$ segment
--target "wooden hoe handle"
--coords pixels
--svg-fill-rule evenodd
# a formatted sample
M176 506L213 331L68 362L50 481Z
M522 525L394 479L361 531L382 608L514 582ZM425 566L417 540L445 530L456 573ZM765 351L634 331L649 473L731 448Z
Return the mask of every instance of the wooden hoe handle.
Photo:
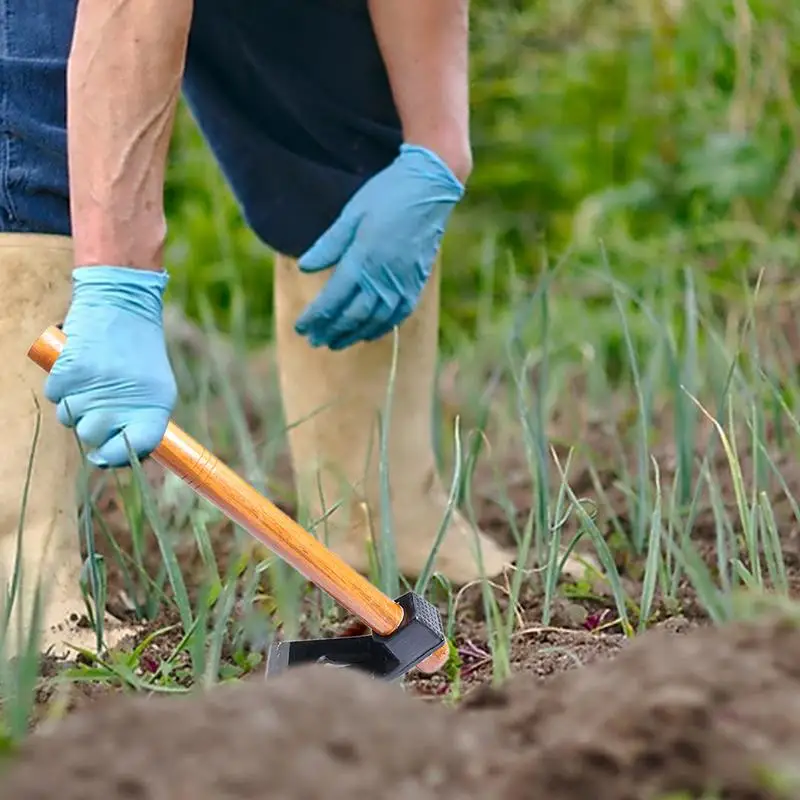
M229 518L247 531L379 635L387 636L397 630L404 618L404 612L400 605L379 590L363 576L338 557L301 526L174 423L170 421L163 439L150 456L182 479L198 494L211 502ZM50 326L30 348L27 356L48 373L60 354L67 337L58 327ZM446 662L450 653L446 643L417 666L425 673L437 672Z

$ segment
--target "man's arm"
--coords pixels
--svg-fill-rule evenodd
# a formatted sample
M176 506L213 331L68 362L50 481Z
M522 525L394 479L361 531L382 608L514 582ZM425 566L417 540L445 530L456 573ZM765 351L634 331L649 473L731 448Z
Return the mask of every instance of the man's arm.
M79 266L112 265L161 270L166 227L163 208L163 194L167 156L181 84L193 5L192 0L80 0L68 69L68 141L74 262Z
M468 24L468 0L369 0L369 8L373 26L387 69L394 97L402 123L404 139L407 143L424 146L438 154L462 182L466 181L472 169L472 162L469 131Z

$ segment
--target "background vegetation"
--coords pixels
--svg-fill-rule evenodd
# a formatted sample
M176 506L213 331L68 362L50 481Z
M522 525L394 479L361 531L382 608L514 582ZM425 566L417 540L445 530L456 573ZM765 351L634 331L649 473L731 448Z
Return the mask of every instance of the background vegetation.
M476 319L491 298L491 318L502 318L513 296L546 266L569 254L564 270L573 303L592 311L593 339L610 305L609 289L592 280L587 271L601 264L601 242L613 274L636 294L675 296L687 267L694 271L699 290L729 301L741 296L742 278L769 264L774 276L796 258L797 188L800 181L800 109L796 101L800 60L800 8L780 0L722 0L710 4L681 0L474 0L472 7L472 130L476 167L447 239L442 342L448 348L475 331ZM218 325L230 331L234 319L244 320L250 340L269 338L271 306L270 256L245 227L230 194L188 114L182 110L169 173L170 267L174 275L172 294L195 316L198 296L211 299ZM606 329L608 346L619 346L619 336ZM612 311L609 328L618 327Z

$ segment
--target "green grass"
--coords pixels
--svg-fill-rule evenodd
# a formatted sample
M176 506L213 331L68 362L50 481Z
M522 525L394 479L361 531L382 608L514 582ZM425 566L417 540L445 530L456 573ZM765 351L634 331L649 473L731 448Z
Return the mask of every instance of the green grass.
M17 555L12 576L2 575L3 593L0 609L2 616L0 620L0 757L14 748L26 735L35 698L35 691L40 665L40 628L42 613L42 592L34 592L32 608L27 609L23 600L26 578L20 553L34 456L40 433L40 418L38 415L25 477L16 542ZM14 657L9 653L11 640L16 643Z
M458 415L441 410L434 433L450 486L447 516L458 506L476 523L476 470L509 439L517 443L531 502L517 509L509 475L498 464L490 491L505 515L522 564L503 585L481 584L486 633L482 648L496 684L511 674L513 648L523 635L517 608L531 585L542 599L540 623L550 625L560 597L610 608L609 626L636 637L666 614L679 613L688 583L711 622L719 625L769 607L794 613L780 533L800 521L800 497L783 466L796 459L800 440L800 377L791 343L797 328L777 325L777 304L798 298L791 277L798 251L796 212L800 110L796 94L800 28L797 8L775 2L691 4L673 21L655 0L648 3L476 3L473 89L476 171L446 244L442 334L442 357L460 365ZM175 628L157 630L134 652L92 658L61 676L66 681L106 682L129 691L188 692L264 667L258 653L278 628L288 636L325 631L341 610L275 558L247 558L245 532L234 530L244 553L221 572L213 554L213 534L221 515L175 479L154 494L136 463L131 472L116 475L133 547L123 553L99 519L102 541L123 572L135 615L151 621L168 608ZM233 464L259 490L272 494L275 457L286 441L284 422L268 398L276 387L247 385L241 371L253 347L269 339L271 323L271 257L249 232L190 120L182 113L174 147L169 184L171 297L207 330L226 332L233 358L214 345L200 361L173 350L182 396L176 421ZM9 617L0 631L0 747L11 748L25 736L39 669L36 638L29 638L23 659L12 663L2 652ZM465 596L428 568L414 587L441 600L452 645L450 701L460 697L458 617ZM403 588L394 557L392 529L384 529L371 578L393 596ZM179 539L189 536L200 554L207 578L200 592L191 593L178 556ZM86 593L103 593L108 565L92 548L90 517L85 516ZM586 548L600 566L572 586L559 581L562 564L576 546ZM260 440L255 441L245 413L244 392L261 398ZM713 560L702 559L694 534L700 519L714 531ZM580 418L609 428L608 447L594 452ZM145 567L147 540L155 541L162 558L154 576ZM300 521L324 534L325 520L311 520L300 508ZM151 644L168 641L152 664ZM389 380L385 414L391 414L393 384Z
M688 272L683 292L654 301L637 300L614 279L600 247L597 266L583 280L596 279L607 284L626 345L628 382L612 386L602 365L595 361L576 365L567 353L563 315L569 308L569 287L577 278L567 259L541 277L505 336L480 335L483 363L470 356L465 382L486 389L477 376L490 363L498 376L497 392L517 416L501 423L501 432L519 436L532 489L530 507L521 525L500 473L493 488L507 512L509 528L517 540L520 564L539 564L534 570L515 569L504 592L483 583L487 631L486 644L495 682L509 677L511 646L519 632L517 609L521 593L532 582L543 595L541 624L550 624L553 602L566 591L558 579L566 554L583 539L602 569L589 578L606 588L615 620L629 637L646 630L656 609L679 607L681 582L688 579L713 622L722 623L737 617L736 597L745 589L789 599L779 526L766 490L768 477L784 479L776 460L776 440L765 433L764 418L783 428L782 453L794 453L800 428L796 410L797 382L784 375L778 392L766 360L750 335L756 290L738 310L732 303L721 320L699 302L695 276ZM155 667L142 671L142 656L151 642L169 631L157 631L134 652L104 658L85 654L86 663L65 673L66 680L105 681L134 690L183 692L242 674L260 663L249 645L266 642L278 626L293 636L305 625L319 633L338 611L328 598L316 597L311 619L300 618L308 585L278 560L233 559L226 574L219 574L208 530L221 515L195 495L156 497L135 458L121 490L133 545L131 554L112 548L126 570L129 594L141 619L152 618L164 607L172 608L181 636ZM612 534L599 522L597 510L609 507L598 479L595 493L575 494L570 465L579 456L593 469L593 457L573 441L565 457L558 455L552 421L556 410L585 414L589 397L569 398L569 385L580 374L587 385L602 388L606 399L624 402L617 457L612 455L626 501L625 513L608 519ZM463 413L475 422L466 432L462 417L454 419L449 513L458 503L474 523L474 468L482 448L464 445L489 439L489 420L503 405L485 391L473 394L466 388ZM207 569L207 583L192 601L175 548L179 536L192 537ZM701 503L711 508L717 531L717 564L705 564L694 549L691 532ZM376 557L375 583L392 596L401 590L388 529ZM446 598L448 632L455 639L459 597L429 568L413 588ZM32 656L22 663L6 694L29 709L17 693L34 685ZM184 398L179 412L185 423L206 413L210 389ZM654 427L658 409L680 409L670 441ZM160 574L148 576L142 554L151 535L161 554ZM619 564L637 564L641 574L638 594L626 591ZM665 300L684 310L693 330L677 333L674 314L663 314ZM698 452L694 435L705 418L715 432L708 449ZM87 584L87 594L106 591L102 558L86 559L102 568ZM660 477L665 445L673 451L673 476L667 485ZM631 333L633 314L641 314L638 336L650 335L648 348L635 348ZM784 480L783 490L796 520L800 520L798 500ZM268 615L257 611L264 582L269 588ZM235 453L235 463L248 464L250 448ZM386 414L390 414L393 382L389 379ZM279 430L277 420L264 420L266 429ZM180 514L165 514L165 508L178 505ZM224 660L223 651L231 645L234 656ZM381 441L381 461L385 465L385 441ZM632 455L632 471L621 459ZM318 529L318 521L304 519L305 524ZM236 602L243 613L231 616ZM611 409L595 406L600 416ZM724 486L733 488L724 502ZM579 585L569 595L580 597ZM746 469L742 449L751 463Z

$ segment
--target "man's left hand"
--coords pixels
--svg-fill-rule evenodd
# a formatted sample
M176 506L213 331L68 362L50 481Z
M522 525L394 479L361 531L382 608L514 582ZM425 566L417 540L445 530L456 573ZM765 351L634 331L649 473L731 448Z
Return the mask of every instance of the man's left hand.
M333 350L341 350L359 341L371 341L382 337L411 314L430 275L449 216L464 194L464 186L440 157L423 146L403 144L397 158L386 168L366 182L348 202L335 222L298 261L303 272L316 272L336 266L323 289L297 320L295 329L316 347L327 346Z

